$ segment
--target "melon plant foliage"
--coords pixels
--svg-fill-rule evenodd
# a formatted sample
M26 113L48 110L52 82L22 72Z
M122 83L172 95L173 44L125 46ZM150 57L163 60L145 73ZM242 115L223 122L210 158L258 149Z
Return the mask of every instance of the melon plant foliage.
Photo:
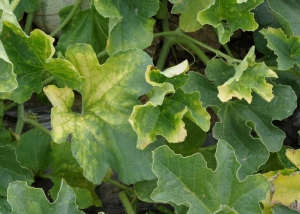
M106 181L123 189L119 195L127 213L139 213L137 202L160 204L171 213L290 213L296 213L299 200L299 172L300 154L298 142L286 143L287 133L279 128L278 124L291 118L298 123L295 111L300 90L300 4L298 0L209 0L154 0L128 1L108 0L73 0L61 7L48 1L36 0L0 0L0 213L85 213L87 208L104 206L95 189ZM27 111L27 103L44 102L47 98L46 105L51 105L51 129L45 128L39 121L39 116ZM51 7L57 10L54 32L45 32L33 21L44 15L44 25L52 24L50 15L38 13ZM36 188L34 184L37 178L50 179L52 183L50 190ZM17 119L14 125L7 125L7 112L17 111ZM214 39L213 43L203 39L199 34ZM250 42L242 42L247 37Z

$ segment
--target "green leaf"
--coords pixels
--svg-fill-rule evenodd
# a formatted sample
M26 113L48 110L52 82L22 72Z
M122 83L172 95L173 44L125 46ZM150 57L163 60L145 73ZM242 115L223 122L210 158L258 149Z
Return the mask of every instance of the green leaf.
M284 214L282 213L287 214L298 214L299 212L295 210L293 210L285 206L279 205L277 205L273 207L272 210L274 214Z
M82 96L82 113L80 114L71 111L74 97L72 90L68 88L60 89L53 86L48 86L43 89L53 105L51 123L52 121L52 137L54 141L60 143L64 141L71 132L72 136L72 153L84 171L84 175L87 179L96 184L100 184L109 166L117 172L121 181L127 184L147 179L153 179L154 175L150 168L151 162L151 146L149 150L141 151L136 148L136 136L128 121L134 105L139 104L138 97L149 90L149 85L145 82L144 77L147 65L152 64L150 57L143 51L136 49L120 52L110 57L104 65L99 65L95 54L90 46L83 44L78 44L68 49L66 53L66 58L74 64L82 76L86 78L85 82L78 90Z
M188 213L221 213L222 210L234 210L239 213L261 213L259 201L263 199L269 189L268 179L261 175L254 175L248 176L243 182L239 181L235 175L240 166L236 159L234 152L230 145L223 141L219 141L216 154L218 164L217 168L214 172L206 167L206 163L200 153L189 157L184 157L175 154L166 146L162 146L156 149L153 154L153 170L158 177L158 186L150 197L157 202L161 202L165 203L170 201L178 205L183 204L189 207Z
M204 1L198 0L185 0L181 1L175 0L169 0L173 5L171 13L176 14L180 14L179 21L179 26L183 31L188 32L193 32L198 30L203 26L198 22L197 17L198 12L203 10L207 8L211 5L215 3L215 0Z
M274 51L275 53L278 57L277 61L278 63L278 69L281 70L286 70L290 68L294 65L300 65L300 37L298 36L290 36L288 39L287 37L281 29L277 29L271 28L269 27L268 29L264 29L260 31L265 37L268 40L267 47Z
M72 188L76 195L76 202L80 209L84 209L94 205L97 207L102 205L101 201L95 192L96 185L88 181L83 175L83 170L75 159L72 154L71 147L71 143L65 142L60 144L52 143L51 145L53 152L53 157L54 161L51 168L51 172L45 172L44 175L45 177L50 178L54 185L53 186L50 191L52 198L56 198L60 188L60 184L62 179L66 181Z
M26 182L17 181L10 184L8 188L8 200L12 207L12 214L34 213L53 214L60 213L71 214L84 213L80 211L79 212L77 204L75 203L76 197L73 191L64 180L61 183L60 190L57 198L55 202L51 203L48 201L42 189L38 189L27 186Z
M21 181L25 181L29 183L30 185L33 181L33 175L31 171L31 170L22 167L16 158L15 148L11 146L7 145L9 146L1 146L0 149L0 172L1 176L0 183L0 195L2 196L6 196L8 184L17 180Z
M23 0L19 2L18 5L14 11L14 13L19 21L20 20L24 17L23 16L24 12L29 13L35 12L39 7L40 5L40 0ZM12 0L9 1L12 2Z
M62 30L62 34L59 38L57 48L55 49L65 52L68 47L74 44L79 43L83 43L90 44L93 48L96 54L105 49L107 37L108 37L108 19L103 18L95 9L93 6L90 9L82 11L77 12L64 28ZM70 12L70 7L59 12L60 16L63 20Z
M20 27L20 26L12 10L8 0L1 0L0 3L0 32L1 34L3 22L4 20L14 24L16 26Z
M107 41L107 45L106 49L110 55L119 51L127 50L133 48L138 48L143 49L149 46L153 39L153 30L154 20L150 18L155 15L159 9L159 5L157 0L150 1L148 0L143 0L139 1L133 0L124 1L120 0L95 0L94 3L96 10L104 17L109 19L109 36Z
M221 59L216 59L209 61L208 65L206 69L206 73L218 73L225 70L232 70L232 72L235 72L235 75L227 80L224 84L218 87L219 92L218 97L222 102L226 102L236 96L239 99L244 99L250 104L252 101L252 96L251 94L252 90L258 94L264 99L269 102L273 99L274 95L272 94L272 90L273 86L265 81L265 77L278 77L276 73L270 69L263 63L253 63L254 60L250 58L255 57L254 52L254 48L252 48L244 59L239 65L235 66L231 66L227 64ZM217 68L221 71L211 71L211 69L215 69ZM215 78L219 78L219 75L214 75ZM216 80L210 76L210 80ZM218 80L215 81L219 82Z
M0 196L0 213L3 214L11 214L11 207L9 203L7 202L7 198L5 197Z
M288 2L284 1L276 0L267 0L268 5L277 21L279 22L281 26L284 30L287 35L292 36L299 36L300 34L300 29L299 25L300 19L298 15L299 14L300 6L298 1L296 0L289 0Z
M6 145L10 142L11 138L10 134L5 128L3 125L2 121L4 112L3 113L3 108L4 106L3 101L0 101L0 146L4 146Z
M244 31L254 31L258 26L254 19L254 14L249 11L253 9L263 2L263 0L248 0L247 2L239 4L234 0L216 0L214 5L212 5L208 8L199 12L197 16L197 19L202 25L207 24L214 26L217 29L220 43L224 44L228 42L233 34L233 32L240 28Z
M17 74L18 88L11 92L5 93L0 93L0 97L3 99L10 99L16 102L21 103L29 99L32 93L35 92L39 93L42 89L42 82L45 71L46 70L55 77L60 85L68 85L71 87L75 87L82 84L84 80L79 75L74 66L68 61L64 59L51 59L55 51L53 45L54 39L39 30L32 31L29 37L25 35L23 31L11 23L3 21L3 29L0 38L2 41L3 45L10 60L14 66L14 72Z
M217 106L221 110L217 113L221 120L221 122L217 122L213 130L213 136L218 139L222 139L228 142L236 152L237 159L241 165L241 167L238 171L238 178L243 179L248 175L256 171L260 165L266 162L269 156L269 152L279 152L286 134L272 124L272 120L281 120L291 115L296 106L296 98L294 93L290 87L275 85L273 88L274 97L271 102L267 102L258 96L254 94L252 103L248 104L243 101L231 101ZM254 137L250 135L251 131L255 133Z
M16 75L13 71L13 65L10 60L9 60L2 43L0 40L0 66L2 69L2 73L0 79L0 92L9 92L17 88L18 84L16 79Z

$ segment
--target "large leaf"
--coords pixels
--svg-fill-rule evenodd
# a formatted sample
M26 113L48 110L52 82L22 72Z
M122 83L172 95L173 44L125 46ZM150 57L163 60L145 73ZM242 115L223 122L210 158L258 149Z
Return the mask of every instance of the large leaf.
M286 70L292 67L295 65L299 66L300 64L300 36L290 36L288 39L287 37L281 29L267 28L269 29L264 29L260 31L265 37L267 39L268 43L267 42L267 47L274 51L275 53L278 57L277 61L278 63L278 69L281 70Z
M143 49L149 46L153 39L153 30L154 20L150 18L155 15L159 8L158 0L138 0L129 0L125 1L119 0L95 0L94 3L97 10L101 15L109 19L109 36L107 42L107 50L110 55L117 52L121 50L126 50L132 48L138 48Z
M21 165L31 170L36 174L40 173L39 172L47 169L52 161L52 154L50 142L51 142L51 137L38 129L32 129L27 132L23 134L22 134L20 139L17 143L16 148L17 159L23 164Z
M292 36L299 36L300 34L300 28L299 24L300 20L300 17L298 16L300 8L299 1L295 0L284 1L278 0L267 0L267 2L276 19L281 25L287 35Z
M180 28L185 31L188 32L193 32L198 30L203 26L198 22L197 17L198 12L205 9L210 6L210 5L215 3L215 0L204 1L198 0L169 0L170 2L174 4L171 12L174 14L180 14L179 23Z
M243 182L239 181L235 175L240 165L237 161L232 147L224 141L219 141L216 154L216 158L218 163L217 169L214 171L206 167L206 162L199 153L189 157L184 157L175 154L166 146L161 146L154 151L153 158L153 170L158 178L158 186L152 193L151 198L157 202L163 202L165 203L170 201L178 205L184 204L189 207L188 213L222 213L226 211L233 210L238 213L261 213L259 201L264 198L269 188L268 179L261 175L252 175L248 177Z
M2 21L6 20L20 27L20 26L11 8L8 0L1 0L0 3L0 33L2 29Z
M0 182L0 195L2 196L6 196L8 184L17 180L21 181L25 181L29 183L30 185L33 181L33 174L30 169L23 168L16 158L15 148L11 146L2 146L4 147L0 147L0 173L1 177Z
M16 74L14 74L13 69L13 65L9 59L7 55L3 46L2 42L0 40L0 65L1 69L0 84L0 92L9 92L17 88L18 84L16 78Z
M29 13L35 12L38 9L40 0L23 0L19 2L18 5L14 11L14 12L19 21L20 20L24 17L23 16L24 12ZM12 0L9 1L12 2Z
M7 202L7 198L5 197L0 196L0 213L3 214L11 214L11 207L9 203Z
M254 31L258 26L254 19L254 14L249 11L253 9L263 2L263 0L249 0L244 3L237 3L236 0L216 0L214 5L212 5L208 8L198 13L197 19L202 25L207 24L214 26L217 29L220 43L224 44L228 42L233 34L233 32L240 28L244 31Z
M51 59L55 51L53 45L54 39L39 30L35 30L31 32L30 37L26 36L23 31L11 23L4 21L2 33L0 35L3 45L10 60L14 66L14 72L17 74L18 88L11 92L5 93L0 93L0 98L5 99L10 99L16 102L21 103L29 99L32 93L35 92L39 93L42 89L42 82L44 74L46 70L52 74L60 85L67 85L71 87L74 87L82 84L83 80L79 75L74 66L68 61L64 59Z
M52 204L48 201L42 189L38 189L27 186L26 182L17 181L10 184L8 188L8 200L12 207L12 214L40 213L47 214L65 213L66 214L83 214L83 212L79 211L77 206L75 202L76 197L73 191L64 180L61 183L60 190L57 199Z
M59 38L57 49L65 52L68 46L78 43L83 43L90 44L93 48L96 54L105 49L107 37L108 37L108 19L103 18L95 9L93 6L90 9L82 11L77 12L68 23L62 30L62 34ZM70 13L70 7L59 12L62 19L66 18L66 16Z
M72 154L71 148L71 144L69 142L65 142L60 144L52 143L51 146L53 151L53 155L54 161L50 172L45 172L44 177L50 178L54 185L53 186L50 191L52 198L56 198L60 188L60 183L63 178L72 188L76 195L76 202L80 209L84 209L94 205L95 206L100 206L101 202L98 196L96 195L95 190L96 185L90 182L82 175L83 171L82 169Z
M53 129L52 132L52 137L55 142L61 143L66 139L69 133L72 133L72 151L74 156L84 170L84 176L92 182L99 184L105 175L109 166L118 171L120 180L125 183L134 183L141 180L148 179L153 179L154 175L150 168L151 160L150 149L145 151L140 151L136 149L136 136L128 121L131 112L134 105L138 104L138 97L150 89L144 78L146 66L152 63L150 57L145 53L140 50L130 50L112 55L103 65L99 65L95 54L89 45L79 44L68 49L65 56L74 64L82 76L86 78L86 81L79 90L82 96L82 113L78 114L71 111L74 95L71 89L67 88L61 89L51 86L46 87L44 90L53 105L51 120Z

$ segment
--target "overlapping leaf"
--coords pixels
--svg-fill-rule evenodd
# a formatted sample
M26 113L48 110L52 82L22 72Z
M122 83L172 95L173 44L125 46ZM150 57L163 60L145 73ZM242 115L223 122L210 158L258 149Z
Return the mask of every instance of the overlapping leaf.
M19 20L21 20L23 17L24 12L29 13L35 12L38 8L40 5L40 0L23 0L19 2L18 5L14 11L14 13L18 19ZM12 2L12 0L9 1Z
M29 183L30 185L33 181L33 174L30 170L25 168L21 166L20 162L17 161L17 159L14 147L8 145L6 146L1 146L0 149L0 172L1 176L0 183L0 195L2 196L6 196L8 184L17 180L21 181L25 181Z
M107 45L106 49L110 55L117 52L121 50L126 50L132 48L138 48L143 49L150 45L153 39L153 30L154 20L150 18L155 15L159 8L158 0L143 0L139 1L131 0L126 1L118 0L95 0L94 3L97 10L101 15L109 19L109 36L107 41Z
M67 85L71 87L75 87L82 84L83 80L75 68L69 61L60 58L54 59L51 58L55 52L53 45L54 39L39 30L32 31L30 37L27 37L22 30L9 22L3 21L3 28L0 37L7 55L14 66L14 73L17 74L18 87L13 91L5 93L0 93L0 98L5 99L10 99L16 102L21 103L29 99L32 93L35 92L39 93L42 89L42 81L46 71L50 72L56 79L59 85Z
M148 93L149 96L154 95L154 98L150 97L149 102L143 105L135 106L129 121L138 136L137 147L142 149L154 141L157 135L161 135L166 138L169 143L183 142L187 135L186 129L184 127L183 116L187 117L205 131L208 131L210 126L210 116L202 106L199 92L190 93L186 93L180 88L186 83L188 75L184 74L188 69L188 65L186 61L185 62L161 72L155 68L148 67L146 78L147 82L153 85L152 93ZM176 90L163 90L166 85L173 85ZM173 92L172 96L164 98L166 92ZM157 97L160 97L159 102L157 101Z
M8 200L12 207L12 214L23 213L33 213L54 214L58 213L75 214L83 214L83 212L79 211L77 206L75 202L76 197L73 191L64 180L61 183L61 184L57 199L52 204L48 201L42 189L34 188L27 186L26 182L17 181L9 185L8 190Z
M206 162L200 154L196 154L185 158L180 155L176 155L166 146L161 146L154 151L153 157L154 161L153 166L153 170L158 178L157 188L153 192L151 197L154 201L166 203L170 201L178 205L184 204L189 207L188 213L222 213L226 211L234 211L238 213L261 213L259 201L264 198L269 188L268 179L261 175L253 175L248 177L242 182L237 179L236 173L240 165L237 161L233 150L230 145L223 141L219 141L216 154L218 164L217 168L214 172L206 167Z
M82 44L78 44L68 49L66 53L66 58L74 64L82 76L86 78L86 82L78 89L82 96L82 114L78 114L71 111L71 107L73 103L74 95L71 89L67 88L60 89L53 86L49 86L44 89L46 94L54 106L52 110L52 136L54 140L59 143L63 142L71 132L72 136L72 150L73 154L83 169L85 177L94 183L100 184L109 166L114 170L118 171L120 180L125 183L134 183L141 180L154 178L154 175L150 168L151 162L150 150L140 151L136 149L136 136L128 121L131 112L134 105L138 104L138 97L148 91L150 87L144 80L145 72L147 65L151 64L151 60L149 56L140 50L130 50L112 55L103 65L99 65L95 54L90 46Z
M272 124L272 120L281 120L291 115L296 107L296 98L295 94L291 88L287 86L275 85L273 88L274 97L269 103L256 94L253 93L253 99L250 105L244 101L236 100L223 103L211 101L208 95L200 99L205 103L203 104L217 106L218 110L216 111L221 121L215 124L213 131L213 136L217 139L222 139L229 143L236 152L237 159L241 165L241 167L238 171L238 175L239 179L243 179L248 175L258 170L258 167L267 161L269 156L269 152L275 152L279 151L285 138L285 134ZM214 73L207 73L209 77L215 77L215 83L210 83L198 74L193 74L194 78L195 78L192 83L199 85L191 87L189 82L184 88L187 90L195 89L200 90L201 94L208 93L212 95L217 93L217 86L227 81L229 77L234 75L234 72L230 72L226 73L226 70L220 71L216 69L210 69L209 71Z
M252 90L258 94L264 99L269 102L273 99L274 95L272 94L272 90L273 86L265 81L265 77L277 77L277 74L266 66L264 63L255 63L253 62L255 58L254 51L254 46L239 65L235 66L230 66L226 64L223 60L218 59L210 61L207 67L206 71L209 75L209 78L213 80L214 77L217 78L217 72L210 71L211 69L230 70L235 70L235 75L227 80L225 83L218 87L219 92L218 96L221 101L225 102L235 97L239 99L245 99L248 103L252 103L252 96L251 94ZM216 75L211 75L210 73L214 73Z
M215 3L215 0L204 1L198 0L170 0L170 2L174 4L171 12L174 14L180 14L179 23L180 28L185 31L188 32L193 32L200 29L202 27L200 23L197 20L197 16L198 12L205 9L211 5Z
M208 8L198 13L197 19L202 25L207 24L214 26L217 29L220 43L224 44L228 42L233 34L233 32L240 28L244 31L254 31L258 26L254 19L254 14L249 11L253 9L263 2L263 0L248 0L247 2L238 4L236 0L216 0L214 5L212 5Z
M281 26L285 31L286 34L290 36L299 36L300 34L300 29L299 25L300 19L298 13L299 15L300 6L298 1L296 0L283 1L279 0L267 0L268 5L277 21L279 22Z
M278 57L277 61L278 63L278 69L281 70L286 70L294 66L295 65L299 66L300 64L300 36L290 36L288 39L287 37L281 29L267 28L269 29L264 29L260 31L265 37L267 39L268 43L267 42L267 47L274 51L275 53Z
M0 196L0 213L3 214L11 214L11 207L9 203L7 202L7 198L5 197Z
M77 12L64 28L62 30L63 34L59 37L58 44L56 49L65 52L68 46L73 45L77 43L83 43L90 44L93 48L96 54L105 49L106 44L108 35L108 19L103 18L95 9L93 5L90 9L82 11ZM70 8L60 11L60 16L62 20L70 13Z

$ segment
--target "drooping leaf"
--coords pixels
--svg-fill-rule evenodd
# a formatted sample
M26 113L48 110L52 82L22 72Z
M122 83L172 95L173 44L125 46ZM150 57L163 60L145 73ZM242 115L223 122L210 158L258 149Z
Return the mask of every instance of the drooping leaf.
M254 46L239 65L235 66L230 66L220 59L211 60L208 65L206 69L206 73L218 73L210 70L217 68L221 70L234 70L236 74L225 82L225 83L218 87L219 92L218 97L222 102L226 102L236 96L239 99L245 99L248 103L252 103L252 96L251 94L252 90L259 94L262 98L269 102L273 99L274 95L272 94L272 90L273 86L265 81L265 77L277 77L277 74L266 66L264 63L255 63L253 62L255 58L254 51ZM219 77L216 74L215 77Z
M1 177L0 182L0 195L2 196L6 196L8 184L17 180L21 181L25 181L29 183L30 185L33 181L33 173L28 169L22 167L20 163L17 159L14 147L8 145L6 146L1 146L0 149L0 173Z
M261 213L259 201L264 198L269 188L268 179L261 175L252 175L248 177L243 181L239 181L235 175L240 166L236 159L234 152L230 145L223 141L219 141L216 154L218 164L217 168L214 172L206 167L206 163L200 154L195 154L189 157L184 157L175 154L166 146L161 146L154 151L153 158L153 170L158 178L158 186L150 197L157 202L166 202L170 201L176 204L183 204L189 207L188 213L222 213L221 210L234 210L238 213Z
M71 143L65 142L60 144L52 143L51 145L53 152L53 157L54 161L50 171L44 173L47 178L50 178L54 185L53 186L50 191L52 198L56 198L59 192L61 180L64 179L72 188L76 195L76 202L81 210L92 206L98 207L102 205L100 200L98 196L96 195L95 190L96 185L88 181L83 175L83 171L82 169L72 154L71 147Z
M254 19L254 14L249 11L253 9L263 2L263 0L249 0L244 3L237 3L236 0L216 0L215 3L208 8L199 12L197 16L197 19L202 25L207 24L214 26L217 29L220 43L224 44L228 42L234 31L238 30L239 28L245 31L254 31L258 26Z
M300 36L290 36L288 39L287 37L281 29L267 28L269 29L264 29L260 31L265 37L267 39L268 43L267 42L267 47L274 51L275 53L278 57L277 61L278 63L278 69L281 70L286 70L292 67L295 65L299 66L300 64Z
M199 127L204 131L208 131L210 126L210 116L202 106L199 92L186 93L180 88L189 80L184 77L189 75L183 74L187 71L188 67L187 61L186 61L176 66L170 68L162 72L156 69L152 69L148 67L146 74L146 81L153 86L152 93L148 93L149 96L154 95L155 101L153 104L152 97L149 98L149 102L143 105L135 106L129 120L138 136L137 147L143 149L148 145L154 141L156 136L160 135L166 138L169 143L177 143L185 140L187 133L184 127L183 116L185 116L195 123ZM160 88L163 89L166 83L172 83L175 89L177 88L172 96L164 97L166 92L172 92L174 91L161 90L160 96L158 96L156 88ZM159 102L156 101L158 97L160 98Z
M183 31L188 32L193 32L198 30L203 26L198 22L197 17L198 12L203 10L215 3L215 0L204 1L198 0L185 0L181 1L175 0L168 0L173 4L174 4L171 12L174 14L180 14L179 21L179 26Z
M10 60L14 66L14 71L17 75L18 87L13 91L5 93L0 93L0 97L3 99L10 99L16 102L21 103L29 99L32 93L35 92L39 93L42 89L42 81L46 70L54 76L60 85L68 85L71 87L75 87L81 84L84 80L69 61L60 58L54 59L51 58L55 52L53 45L54 39L39 30L32 31L29 37L25 35L23 31L11 23L4 21L2 33L0 35L0 39L1 39L6 52Z
M8 188L8 200L12 207L12 214L27 213L33 213L54 214L58 213L73 214L83 214L83 212L79 211L77 206L75 202L76 197L73 191L69 185L63 180L61 184L57 199L52 204L48 201L42 189L34 188L27 186L26 182L18 181L11 183Z
M86 80L84 84L78 90L82 96L82 115L71 111L71 107L73 103L74 95L70 88L59 89L54 86L49 86L44 88L45 93L54 106L52 110L52 137L54 141L60 143L64 141L71 132L72 134L72 151L74 156L77 160L84 171L84 176L93 183L100 184L109 166L118 172L119 177L121 181L127 184L146 179L153 179L154 175L150 168L151 162L150 150L140 151L136 148L136 136L128 121L133 106L138 104L138 97L149 90L149 85L145 82L144 78L146 67L152 63L150 58L146 53L136 49L118 53L110 57L104 65L99 65L95 54L89 45L79 44L68 49L66 53L66 58L72 62L80 73Z
M40 171L45 170L49 167L51 162L52 162L52 154L50 142L51 142L51 137L38 129L32 129L27 132L23 134L22 134L20 139L17 143L16 148L17 159L23 164L21 165L31 170L37 175Z
M154 20L150 18L155 15L159 8L158 0L151 0L153 1L145 0L138 1L134 0L123 1L117 0L95 0L94 3L96 10L104 17L109 19L109 34L107 42L107 50L110 55L119 51L127 50L133 48L138 48L143 49L149 46L153 39L153 30Z
M300 29L299 25L300 19L298 15L299 14L300 6L298 1L296 0L291 0L287 2L286 1L274 0L267 0L268 5L277 21L278 21L285 32L288 36L300 36Z
M63 52L65 52L68 47L77 43L83 43L90 44L93 48L96 54L105 49L107 37L108 37L108 19L103 18L95 9L93 5L90 9L82 11L77 12L64 28L62 30L63 34L59 37L57 49ZM66 16L70 13L70 7L59 12L62 19L66 18Z

